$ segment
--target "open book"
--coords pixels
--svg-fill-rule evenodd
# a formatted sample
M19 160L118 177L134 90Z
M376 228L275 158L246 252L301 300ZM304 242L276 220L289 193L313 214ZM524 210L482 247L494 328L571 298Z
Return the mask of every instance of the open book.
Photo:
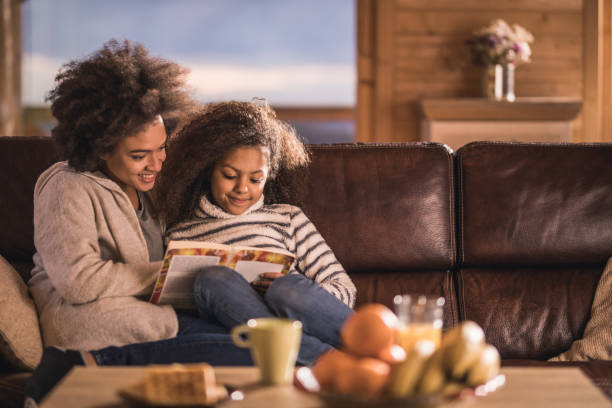
M195 309L194 290L194 284L196 275L203 267L215 265L228 266L242 275L249 283L257 279L260 273L269 272L275 272L288 273L295 258L290 252L278 249L272 250L241 246L232 246L209 242L189 241L170 241L163 260L163 262L149 302L156 304L171 304L178 309Z

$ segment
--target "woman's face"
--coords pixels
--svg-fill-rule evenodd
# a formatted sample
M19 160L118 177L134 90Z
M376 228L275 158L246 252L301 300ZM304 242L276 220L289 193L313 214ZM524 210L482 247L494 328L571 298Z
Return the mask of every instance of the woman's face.
M137 190L142 192L151 190L155 183L157 175L162 168L162 164L166 157L165 149L167 137L164 125L161 116L157 116L156 120L146 127L140 132L125 138L109 153L101 156L106 165L105 170L110 178L116 181L127 194L131 197Z
M261 198L269 171L269 150L261 145L252 147L239 147L230 151L215 164L211 179L211 187L213 199L216 205L222 208L225 212L236 215L241 214Z

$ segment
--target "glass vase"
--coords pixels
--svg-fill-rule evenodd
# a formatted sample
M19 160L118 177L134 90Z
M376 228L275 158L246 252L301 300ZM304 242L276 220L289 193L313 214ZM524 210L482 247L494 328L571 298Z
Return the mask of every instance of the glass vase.
M515 80L514 82L515 76L515 64L506 64L503 69L504 73L503 77L504 81L503 89L504 99L510 102L514 102L516 98L514 88Z
M484 68L482 81L483 96L491 99L500 100L503 98L504 83L503 78L504 70L501 64L494 65L488 65Z

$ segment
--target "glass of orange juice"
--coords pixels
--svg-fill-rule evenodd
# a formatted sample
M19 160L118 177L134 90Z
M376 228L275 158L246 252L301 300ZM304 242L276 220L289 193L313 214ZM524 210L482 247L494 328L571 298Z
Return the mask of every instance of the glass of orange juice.
M406 294L394 296L394 306L398 321L399 326L396 332L396 343L406 350L407 355L411 353L414 346L419 340L431 340L437 349L440 344L442 335L443 315L443 307L446 300L442 297L436 297L414 294Z

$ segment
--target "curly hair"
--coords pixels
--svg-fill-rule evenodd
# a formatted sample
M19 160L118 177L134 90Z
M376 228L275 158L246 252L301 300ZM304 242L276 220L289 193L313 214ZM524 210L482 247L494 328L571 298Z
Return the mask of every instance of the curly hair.
M277 118L275 113L266 103L230 101L212 104L196 113L169 143L166 162L159 176L155 191L156 199L160 216L171 226L186 219L192 218L202 195L210 195L210 182L215 163L235 148L246 146L266 146L270 153L268 179L264 188L264 199L266 204L279 203L299 204L305 188L305 177L310 158L306 147L298 137L293 127Z
M182 116L194 106L185 86L185 76L188 70L174 63L161 58L152 57L142 44L132 45L127 39L121 44L113 38L99 50L83 60L74 60L64 65L55 78L56 86L48 93L47 100L52 102L51 110L58 123L52 130L52 135L74 169L81 171L94 171L100 166L100 155L111 151L123 138L141 131L159 115L163 118L168 135L172 133L179 124Z

